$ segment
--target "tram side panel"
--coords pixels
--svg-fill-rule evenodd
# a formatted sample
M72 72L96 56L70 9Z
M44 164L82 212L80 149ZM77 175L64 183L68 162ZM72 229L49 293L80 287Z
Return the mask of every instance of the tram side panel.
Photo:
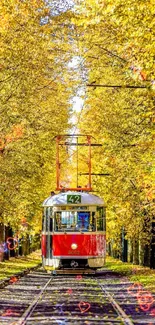
M42 256L44 258L46 258L46 253L47 247L46 243L47 245L47 236L44 234L42 234L41 242L41 246Z

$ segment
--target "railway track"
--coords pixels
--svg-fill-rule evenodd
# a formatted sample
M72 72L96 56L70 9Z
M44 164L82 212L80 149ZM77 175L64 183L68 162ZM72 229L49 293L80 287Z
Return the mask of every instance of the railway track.
M82 324L93 325L97 324L114 325L137 325L141 324L150 325L155 325L155 296L150 296L153 300L149 302L145 300L145 304L140 304L137 298L137 291L141 292L141 298L143 294L143 289L123 278L118 275L104 271L104 274L99 274L97 277L76 275L69 276L65 275L52 276L44 272L38 270L30 273L0 290L0 325L28 325L73 324ZM151 298L147 296L147 299Z

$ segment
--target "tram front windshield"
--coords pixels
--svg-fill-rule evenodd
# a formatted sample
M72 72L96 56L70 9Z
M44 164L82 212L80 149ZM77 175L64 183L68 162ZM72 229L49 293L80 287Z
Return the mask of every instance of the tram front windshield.
M63 211L59 212L56 212L55 215L55 231L93 231L92 216L90 216L90 212L86 212L82 211L83 212L75 211Z

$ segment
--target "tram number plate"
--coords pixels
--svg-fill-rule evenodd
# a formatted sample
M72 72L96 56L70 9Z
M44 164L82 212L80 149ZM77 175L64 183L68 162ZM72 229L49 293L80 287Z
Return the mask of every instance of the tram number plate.
M77 204L81 203L81 195L67 195L67 203Z

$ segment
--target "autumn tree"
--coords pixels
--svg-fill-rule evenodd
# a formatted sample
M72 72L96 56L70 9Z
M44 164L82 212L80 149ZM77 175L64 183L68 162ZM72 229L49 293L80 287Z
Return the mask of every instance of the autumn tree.
M106 198L107 204L107 226L108 240L115 251L121 256L122 252L122 229L124 229L125 237L129 241L130 255L130 260L143 264L149 262L145 260L146 247L150 245L151 233L150 231L154 213L153 203L154 184L153 186L154 170L153 152L154 144L154 131L153 127L154 119L154 62L153 27L154 23L153 16L153 2L129 0L124 3L118 0L114 2L108 0L103 2L90 0L85 3L77 1L77 14L73 19L79 34L79 46L83 51L83 68L87 73L85 85L87 99L80 118L80 131L92 134L103 146L99 153L95 155L93 164L96 171L110 174L102 179L96 178L94 186L98 193Z
M71 83L72 77L68 68L68 64L70 60L71 44L69 37L71 33L69 24L64 26L63 17L53 15L52 10L45 1L39 0L23 1L11 0L13 1L2 0L0 6L1 17L0 40L1 44L0 77L1 88L0 107L1 118L0 129L0 176L1 180L0 219L5 225L9 225L14 229L15 233L21 235L28 232L32 234L40 230L41 224L40 220L41 216L41 203L50 193L50 191L55 189L55 144L53 139L55 135L65 133L69 126L70 108L70 100L72 92Z

